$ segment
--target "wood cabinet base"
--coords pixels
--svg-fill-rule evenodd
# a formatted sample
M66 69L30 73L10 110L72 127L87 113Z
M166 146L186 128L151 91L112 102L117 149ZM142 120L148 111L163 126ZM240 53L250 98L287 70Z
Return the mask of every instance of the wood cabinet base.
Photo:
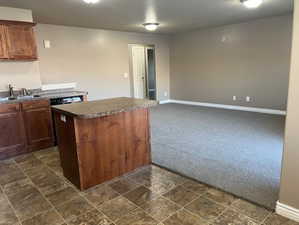
M54 112L58 144L64 176L67 178L81 190L83 190L112 179L151 163L150 135L149 124L149 113L148 109L139 109L132 111L119 113L114 115L104 117L89 119L77 119L68 115L64 115L59 112Z
M34 100L32 101L26 101L19 103L14 103L0 104L0 128L1 132L0 139L0 160L5 159L22 154L46 148L54 146L53 130L52 125L52 120L49 100Z

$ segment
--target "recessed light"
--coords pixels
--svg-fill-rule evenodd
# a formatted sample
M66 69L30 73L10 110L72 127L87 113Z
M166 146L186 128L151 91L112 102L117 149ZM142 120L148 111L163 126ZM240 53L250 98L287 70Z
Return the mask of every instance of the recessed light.
M245 7L250 8L256 8L260 6L263 2L263 0L240 0L243 5L244 3Z
M95 4L99 2L99 0L82 0L86 3L89 4Z
M150 31L154 31L158 28L159 24L160 23L146 23L142 25L146 28L144 29L146 29Z

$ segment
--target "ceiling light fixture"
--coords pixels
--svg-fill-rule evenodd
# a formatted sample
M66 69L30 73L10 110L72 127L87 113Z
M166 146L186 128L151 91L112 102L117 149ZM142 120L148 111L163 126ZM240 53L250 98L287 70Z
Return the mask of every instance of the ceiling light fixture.
M142 25L146 28L144 29L147 29L149 31L154 31L158 28L159 24L160 23L146 23Z
M89 4L95 4L99 2L99 0L82 0L86 3Z
M244 4L245 7L250 8L256 8L260 6L263 2L263 0L240 0L242 4Z

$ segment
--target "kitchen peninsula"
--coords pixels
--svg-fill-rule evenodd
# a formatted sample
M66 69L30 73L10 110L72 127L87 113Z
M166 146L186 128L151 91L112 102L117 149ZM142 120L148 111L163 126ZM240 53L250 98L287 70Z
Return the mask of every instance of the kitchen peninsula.
M68 179L81 190L83 190L122 175L135 169L151 163L150 131L149 126L149 112L148 108L157 104L157 102L143 99L138 99L122 97L110 99L55 106L52 107L54 113L55 125L57 134L59 151L64 175Z

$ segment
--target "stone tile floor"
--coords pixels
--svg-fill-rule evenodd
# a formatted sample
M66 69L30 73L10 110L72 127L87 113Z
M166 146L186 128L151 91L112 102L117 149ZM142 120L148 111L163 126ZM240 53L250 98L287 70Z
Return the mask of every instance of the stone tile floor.
M213 188L152 165L135 171L127 175L97 186L84 192L79 191L63 177L60 165L58 150L52 148L0 162L0 225L250 225L299 225L299 224L279 216L263 208Z

